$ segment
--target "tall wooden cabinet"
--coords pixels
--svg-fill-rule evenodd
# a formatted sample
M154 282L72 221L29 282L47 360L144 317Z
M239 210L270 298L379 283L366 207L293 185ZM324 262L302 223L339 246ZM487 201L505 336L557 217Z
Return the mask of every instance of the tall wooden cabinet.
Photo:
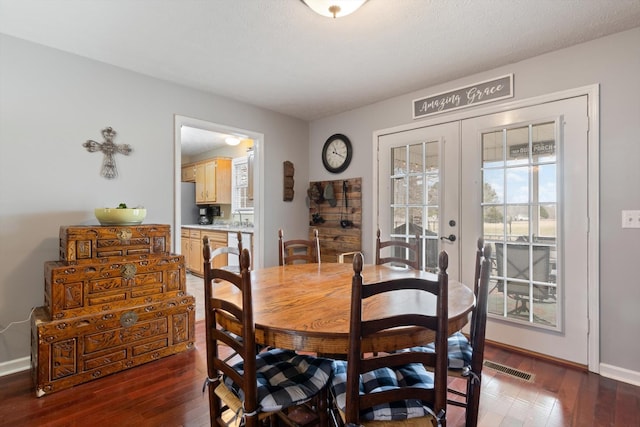
M195 164L195 178L196 204L203 204L212 203L223 204L231 204L231 159L223 158L214 158Z
M44 295L45 305L34 310L31 331L31 357L33 382L37 397L61 390L173 354L193 348L195 341L195 298L186 293L186 269L184 256L170 253L170 226L153 224L129 226L65 226L60 228L60 260L46 262L44 270Z

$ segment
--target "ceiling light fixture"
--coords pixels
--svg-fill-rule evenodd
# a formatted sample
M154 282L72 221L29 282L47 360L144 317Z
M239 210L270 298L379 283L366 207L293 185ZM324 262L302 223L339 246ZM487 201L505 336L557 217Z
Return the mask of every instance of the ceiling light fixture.
M235 146L239 144L240 143L240 139L236 137L227 137L225 140L226 144L233 146Z
M343 17L354 12L364 4L368 0L300 0L315 12L323 16L336 18L339 17Z

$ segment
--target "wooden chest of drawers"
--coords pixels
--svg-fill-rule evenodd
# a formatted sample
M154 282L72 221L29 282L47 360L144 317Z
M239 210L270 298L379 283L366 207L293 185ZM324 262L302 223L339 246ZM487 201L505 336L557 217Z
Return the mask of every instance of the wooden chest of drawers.
M45 263L45 306L53 319L58 319L84 315L114 309L158 302L170 297L184 296L186 289L186 271L185 260L182 255L165 255L142 260L130 257L109 258L110 263L69 265L61 261L50 261Z
M141 260L154 255L169 255L171 248L170 225L151 224L149 225L119 226L60 226L60 260L70 265L77 264L101 262L110 262L104 258L116 257L136 257Z
M173 354L193 348L195 340L195 299L186 293L186 268L184 255L170 254L170 225L151 224L131 226L60 226L60 260L46 262L44 266L44 292L45 306L36 308L32 317L31 338L32 376L37 397L83 383Z
M67 388L192 348L195 341L195 299L191 295L167 300L162 302L117 310L99 312L95 314L51 321L45 308L41 306L35 310L32 319L31 354L33 379L38 397Z

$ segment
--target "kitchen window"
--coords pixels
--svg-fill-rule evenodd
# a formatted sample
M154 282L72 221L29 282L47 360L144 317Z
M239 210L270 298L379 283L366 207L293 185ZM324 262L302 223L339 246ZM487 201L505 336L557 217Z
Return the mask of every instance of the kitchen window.
M232 212L241 211L253 213L254 204L253 203L251 179L250 156L246 156L246 157L234 158L232 162Z

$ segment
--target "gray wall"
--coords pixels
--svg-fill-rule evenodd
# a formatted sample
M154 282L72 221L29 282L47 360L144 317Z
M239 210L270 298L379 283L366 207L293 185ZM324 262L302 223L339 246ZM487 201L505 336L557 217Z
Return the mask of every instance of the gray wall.
M373 162L372 133L377 130L412 122L410 104L413 99L511 72L515 74L516 100L597 83L601 86L600 123L600 253L601 363L636 372L640 341L632 339L640 328L640 287L637 282L640 275L640 231L620 229L621 209L640 209L640 143L640 28L409 94L307 124L303 122L254 107L171 84L16 39L0 35L0 271L0 325L27 318L30 308L42 304L43 262L58 258L58 230L60 225L95 223L92 208L122 202L144 204L149 210L148 223L173 223L173 114L177 114L265 133L264 204L264 248L275 248L277 227L286 226L292 234L307 233L305 199L307 181L363 177L364 230L370 230L373 218L365 207L371 206L373 193L371 167ZM132 144L134 150L131 156L116 156L121 177L110 182L99 176L101 154L86 152L81 145L87 139L100 139L99 130L108 125L120 132L115 142ZM325 138L336 132L346 133L353 142L356 158L347 171L337 177L324 172L319 158ZM0 364L29 354L29 325L19 324L0 337ZM281 202L282 161L291 160L296 168L294 202ZM277 263L275 250L263 250L265 266ZM373 247L369 233L363 233L364 248Z
M363 248L369 252L373 246L371 231L373 214L366 208L372 206L373 188L376 178L372 176L373 152L372 135L374 131L413 122L411 112L411 100L514 72L514 93L517 100L593 84L600 84L600 276L601 363L636 372L636 378L640 378L637 361L640 354L640 341L630 337L636 337L640 328L640 265L638 258L640 251L640 230L621 229L621 209L640 209L640 77L640 27L632 30L586 43L412 93L310 123L309 175L312 181L337 178L324 171L320 158L322 146L327 137L337 132L346 134L352 140L356 161L338 178L363 177Z
M93 215L94 207L115 206L122 201L132 205L143 204L149 212L145 223L173 224L174 183L174 114L182 115L264 134L264 182L273 183L264 187L270 196L264 198L263 246L267 248L277 248L277 229L286 225L293 235L307 233L305 196L308 179L308 124L303 121L234 101L172 84L0 34L0 261L0 326L28 318L31 308L43 304L43 265L45 261L58 259L58 234L60 225L98 224ZM133 151L130 156L116 155L119 178L110 181L100 176L102 153L88 153L81 145L88 139L102 141L101 128L112 126L119 133L114 142L131 144ZM30 324L25 322L14 326L0 336L0 372L4 363L29 356ZM296 167L295 186L296 197L293 202L282 202L282 163L291 160ZM265 265L277 265L277 255L275 250L261 250Z

